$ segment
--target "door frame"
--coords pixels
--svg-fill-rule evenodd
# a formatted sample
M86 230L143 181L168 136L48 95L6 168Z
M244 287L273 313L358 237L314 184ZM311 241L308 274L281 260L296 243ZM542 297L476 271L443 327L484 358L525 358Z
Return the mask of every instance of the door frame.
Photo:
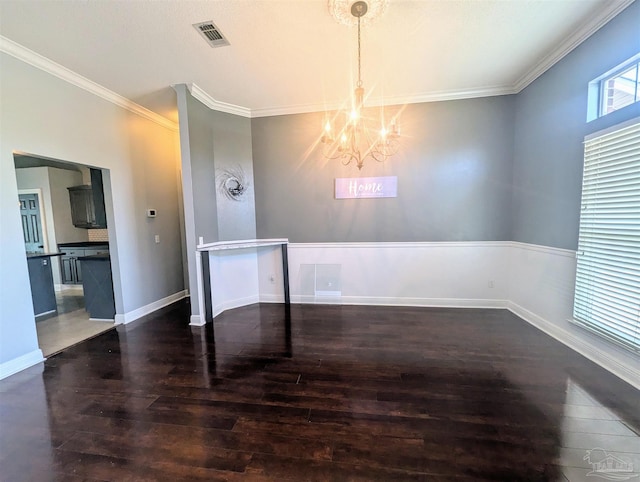
M49 242L47 230L46 215L47 214L44 207L43 192L41 188L34 188L32 189L18 189L18 195L25 194L36 194L38 197L38 202L39 206L42 235L43 244L44 248L44 252L50 252L49 246Z

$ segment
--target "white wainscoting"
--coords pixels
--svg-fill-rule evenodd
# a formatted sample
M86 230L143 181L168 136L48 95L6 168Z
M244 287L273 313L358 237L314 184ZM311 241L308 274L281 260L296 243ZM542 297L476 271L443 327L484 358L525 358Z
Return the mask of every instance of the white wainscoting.
M576 262L574 251L514 242L465 242L435 243L321 243L289 244L289 265L291 300L295 303L316 303L505 308L640 389L640 361L638 357L571 324ZM340 265L340 276L332 285L340 288L341 296L321 296L306 289L305 267L314 265ZM261 302L282 302L279 261L266 255L259 256L259 297Z
M326 302L348 304L401 305L455 307L505 307L508 284L508 260L504 255L509 243L495 242L435 243L355 243L289 244L289 264L291 295L292 302ZM331 284L340 288L341 296L317 296L306 288L304 268L310 265L340 265L340 276ZM332 290L332 286L323 286L328 293Z
M574 251L513 242L425 242L421 243L291 243L288 247L290 291L292 303L314 303L499 308L508 309L528 322L640 389L640 360L634 355L571 324L576 262ZM240 255L210 254L214 316L227 309L257 302L283 302L281 251L277 248L258 250L250 250Z
M243 250L217 251L209 252L210 279L212 290L212 311L214 317L226 310L259 302L258 261L257 248L248 248Z

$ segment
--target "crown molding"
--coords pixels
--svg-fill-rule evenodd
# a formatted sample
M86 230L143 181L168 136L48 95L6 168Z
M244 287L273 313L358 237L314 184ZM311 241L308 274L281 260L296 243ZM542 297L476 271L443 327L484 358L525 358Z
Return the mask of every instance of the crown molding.
M19 44L5 37L0 35L0 51L43 71L127 110L133 113L152 121L161 126L174 131L178 131L178 125L166 118L141 106L134 102L90 80L67 68Z
M250 118L252 115L252 111L248 108L240 106L219 101L215 99L194 83L186 84L192 96L211 109L222 112Z
M636 0L609 0L598 14L590 18L583 24L557 48L550 52L536 65L511 85L493 86L467 90L445 91L379 99L367 99L366 106L373 107L456 100L515 94L520 92L608 22ZM91 93L171 130L178 131L178 124L156 113L151 111L128 99L9 39L0 35L0 51L5 53ZM194 83L186 85L192 96L213 110L250 118L297 114L338 110L344 107L342 103L303 104L280 107L272 107L253 109L216 100Z
M555 49L544 57L538 64L519 79L514 85L514 90L517 94L521 91L577 47L636 0L609 0L602 10L582 24L579 28Z
M516 92L512 86L496 86L477 89L434 92L408 96L400 96L371 99L365 100L365 107L375 107L445 101L515 94ZM344 103L311 104L269 108L251 110L251 118L274 116L331 111L339 110L344 108Z

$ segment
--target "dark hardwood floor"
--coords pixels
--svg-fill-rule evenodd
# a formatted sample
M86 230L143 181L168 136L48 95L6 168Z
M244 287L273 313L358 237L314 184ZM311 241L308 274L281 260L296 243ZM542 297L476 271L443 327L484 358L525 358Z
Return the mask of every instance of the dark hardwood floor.
M640 472L640 392L504 310L304 305L294 305L288 314L283 305L256 305L226 312L205 328L188 327L188 307L184 305L147 320L116 328L49 358L44 364L0 381L0 481L184 480L231 481L377 481L449 480L550 481L606 480L603 467L595 465L606 457L631 463L617 473L630 479Z

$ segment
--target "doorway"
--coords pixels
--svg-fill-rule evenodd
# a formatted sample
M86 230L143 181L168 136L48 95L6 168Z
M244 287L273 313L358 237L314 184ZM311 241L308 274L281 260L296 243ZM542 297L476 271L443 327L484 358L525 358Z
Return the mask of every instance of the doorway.
M72 191L81 187L87 190L96 182L93 171L98 171L91 166L14 152L14 161L19 198L19 205L27 259L34 256L50 255L49 259L55 294L55 309L35 318L39 346L45 357L49 356L86 339L113 328L114 321L92 319L85 303L83 283L79 268L75 272L79 274L74 277L65 276L65 266L72 264L79 267L82 263L78 258L96 253L99 246L101 253L108 252L110 241L106 221L92 229L74 219L74 209ZM40 294L34 292L32 283L32 299ZM104 189L100 174L100 193Z

